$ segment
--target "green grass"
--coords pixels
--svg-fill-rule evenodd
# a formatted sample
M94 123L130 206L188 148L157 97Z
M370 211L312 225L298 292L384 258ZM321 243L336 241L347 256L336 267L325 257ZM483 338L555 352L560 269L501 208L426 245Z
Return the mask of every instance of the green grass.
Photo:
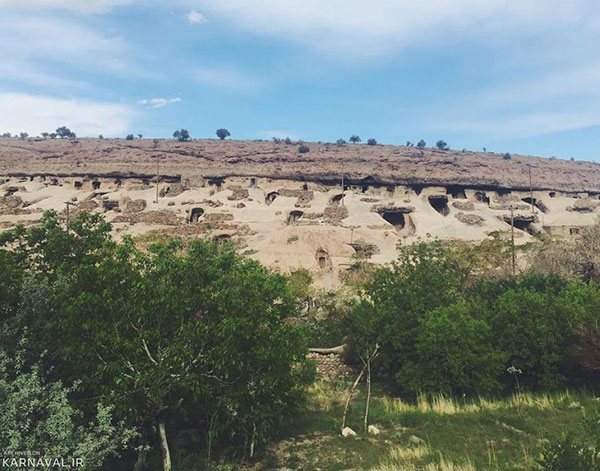
M557 437L569 429L581 436L581 420L585 410L596 408L599 403L591 394L581 391L567 391L551 394L531 394L515 395L501 400L473 399L452 399L441 396L427 397L423 394L413 403L390 397L376 386L371 408L370 423L379 427L380 435L365 435L362 431L364 408L364 390L355 396L350 408L347 424L358 433L357 437L343 438L340 434L340 425L347 385L343 383L334 384L320 382L310 389L306 407L285 435L268 447L255 468L263 470L287 469L333 471L349 469L380 471L404 470L425 471L484 471L533 470L535 461L545 440Z

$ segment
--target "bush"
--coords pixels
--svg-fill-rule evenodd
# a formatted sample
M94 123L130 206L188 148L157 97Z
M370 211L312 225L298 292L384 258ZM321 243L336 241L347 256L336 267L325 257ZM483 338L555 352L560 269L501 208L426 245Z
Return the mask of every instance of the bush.
M361 142L361 138L360 137L356 135L352 135L348 140L354 144L360 143Z
M230 132L226 129L225 128L221 128L216 130L216 135L220 138L218 139L223 140L227 137L231 136Z
M181 142L185 142L189 140L190 139L190 135L188 131L188 130L182 128L181 130L177 130L173 133L173 137L179 141Z
M559 439L552 441L544 447L541 458L537 460L543 471L600 471L600 460L598 454L594 448L587 447L576 439L571 432Z
M125 139L128 140L134 140L134 135L132 134L128 134Z
M504 370L504 354L493 346L494 335L489 325L484 320L474 317L465 305L458 303L428 311L419 322L414 358L404 363L396 375L396 381L405 390L415 393L425 391L433 393L483 395L496 393L501 389L498 379Z
M309 147L305 145L301 145L298 149L298 152L302 154L307 153L310 151Z
M426 143L422 138L417 144L417 148L422 149L426 147Z
M56 135L63 139L67 138L71 138L72 139L76 138L76 134L70 130L70 129L65 126L62 126L56 129Z
M447 143L446 142L442 140L438 140L436 143L436 148L437 148L441 150L448 150L449 148Z
M337 140L336 143L339 146L344 146L346 143L347 142L343 139L341 138Z
M28 133L26 132L22 132L19 134L19 138L22 140L24 140L28 138Z
M511 159L511 155L510 153L507 153L503 154L503 159L505 160L509 160Z
M377 143L376 139L372 138L370 138L369 140L368 138L367 144L371 146L377 145Z

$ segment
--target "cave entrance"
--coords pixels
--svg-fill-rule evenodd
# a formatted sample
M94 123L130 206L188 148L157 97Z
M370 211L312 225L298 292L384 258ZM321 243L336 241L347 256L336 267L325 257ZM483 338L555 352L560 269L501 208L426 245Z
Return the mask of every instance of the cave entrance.
M208 180L208 184L211 186L215 186L217 190L221 190L221 188L224 182L224 180L220 178L216 178L214 179L210 179Z
M465 191L465 187L459 186L450 186L446 188L447 194L451 195L453 199L467 199L466 193Z
M252 188L256 187L256 179L255 177L251 177L250 180L250 187Z
M302 186L302 190L304 191L308 191L308 187L307 183L304 183Z
M95 179L92 183L92 186L94 190L96 190L100 189L101 185L101 182L96 180Z
M448 197L445 195L433 195L428 198L429 203L437 212L443 216L447 216L450 212L448 205Z
M474 194L476 201L484 203L489 205L490 201L490 199L486 194L485 192L481 191L476 191Z
M530 220L522 219L514 219L514 227L519 230L526 232L533 235L533 231L530 226L531 226L532 222Z
M204 214L204 212L203 208L199 207L195 207L195 208L190 209L188 222L190 223L194 223L198 222L199 218Z
M550 193L549 191L549 196L550 198L554 198L556 196L556 192L552 191Z
M75 181L74 184L74 188L77 189L81 189L82 187L82 182L80 181Z
M339 205L345 195L343 194L339 194L335 195L331 198L330 203L333 205Z
M392 210L384 210L379 212L380 216L388 223L392 225L399 236L409 236L414 234L416 230L415 226L409 214L410 211L399 208Z
M321 249L319 249L316 253L316 258L320 269L324 269L328 268L329 265L330 267L330 258L328 254L325 250Z
M279 193L274 191L267 194L265 198L265 202L268 206L269 205L279 196Z
M387 222L391 224L395 227L397 231L404 229L406 225L406 219L403 213L399 212L383 212L381 215L383 219Z
M526 197L527 198L522 198L522 201L526 203L534 206L539 209L542 213L547 213L548 209L545 204L541 201L535 198Z
M295 210L294 210L289 213L287 220L288 225L296 223L303 215L304 213L303 211Z

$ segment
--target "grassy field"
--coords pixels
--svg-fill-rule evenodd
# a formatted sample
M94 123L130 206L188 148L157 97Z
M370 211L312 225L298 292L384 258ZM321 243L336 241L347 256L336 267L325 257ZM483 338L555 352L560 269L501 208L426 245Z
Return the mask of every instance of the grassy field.
M340 434L340 424L347 385L320 382L311 388L306 408L284 437L270 445L250 470L318 470L325 471L358 470L387 471L446 471L533 470L544 441L570 430L578 435L582 434L581 420L585 411L598 407L598 400L589 393L578 391L534 395L527 393L500 400L449 399L442 396L427 397L422 395L413 404L388 396L376 388L372 403L370 423L375 425L381 432L377 435L367 435L362 432L364 405L364 390L353 399L349 414L348 426L360 433L355 437L344 438Z

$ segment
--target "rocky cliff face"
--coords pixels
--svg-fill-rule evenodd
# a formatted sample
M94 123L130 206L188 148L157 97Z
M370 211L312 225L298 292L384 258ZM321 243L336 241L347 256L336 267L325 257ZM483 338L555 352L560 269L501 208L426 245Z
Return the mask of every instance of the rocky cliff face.
M27 142L0 138L0 227L35 223L46 208L65 212L66 201L77 203L69 211L100 211L112 222L116 236L161 233L190 237L210 235L220 239L231 239L241 251L284 273L303 267L311 270L322 287L338 285L358 259L379 265L395 258L397 243L409 243L420 237L456 238L477 241L494 232L509 233L510 213L512 207L517 243L525 242L540 231L566 237L576 236L581 227L592 224L600 213L600 165L516 156L508 160L499 155L428 150L382 146L341 146L309 143L310 153L298 155L296 146L266 142L195 141L187 144L161 140L155 150L151 141L96 140ZM158 203L155 178L157 163L159 167ZM529 164L533 189L529 188Z

